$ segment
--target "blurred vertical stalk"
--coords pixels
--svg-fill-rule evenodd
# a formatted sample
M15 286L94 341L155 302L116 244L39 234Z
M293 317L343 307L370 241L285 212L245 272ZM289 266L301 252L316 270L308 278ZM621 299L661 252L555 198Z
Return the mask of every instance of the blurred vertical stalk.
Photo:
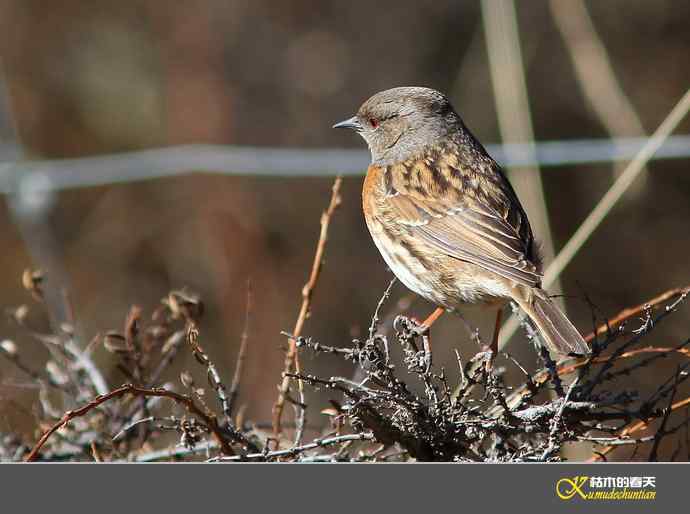
M526 80L518 30L516 10L513 0L482 0L481 5L488 57L501 138L504 143L525 143L525 150L534 156L534 135L530 111ZM531 166L508 170L510 179L528 213L535 234L541 242L544 259L549 263L554 256L554 248L539 166ZM560 282L555 282L553 290L560 293Z
M548 288L553 284L594 232L604 220L634 182L654 154L690 111L690 89L688 89L665 119L634 158L625 168L618 178L604 195L578 228L551 263L546 268L543 280L543 287ZM517 317L513 315L503 327L501 334L500 350L504 348L518 327Z
M504 143L525 143L526 150L532 158L535 154L534 135L531 117L524 65L522 56L517 17L514 0L482 0L481 5L491 77L492 82L501 138ZM544 194L540 167L536 165L509 170L509 177L528 214L535 235L540 241L544 262L550 262L554 258L555 252L548 214L548 210ZM561 292L560 281L554 284L555 292Z
M584 0L550 0L549 5L552 16L567 48L579 86L588 103L612 138L623 137L636 137L646 135L642 122L630 100L626 95L615 73L607 51L595 27ZM648 175L646 166L630 189L627 198L631 199L644 190L644 178ZM625 167L623 163L614 163L614 178L619 177Z
M50 222L56 200L56 192L50 177L47 173L24 172L20 175L12 165L0 163L0 180L6 181L10 193L7 197L9 211L13 221L17 227L35 267L42 269L48 276L48 281L43 288L46 307L53 333L58 334L65 333L65 324L70 325L71 336L66 338L64 342L66 352L76 360L76 365L90 375L98 393L103 394L108 391L108 384L86 353L82 351L80 329L76 324L69 300L67 285L67 275L64 269L60 246L54 235ZM11 126L17 146L22 147L16 120L12 113L11 96L6 85L4 62L0 59L0 102L4 102L0 114L6 119L0 121L0 126ZM66 356L51 345L45 345L51 354L53 360L67 370L72 370ZM68 406L72 406L73 399L63 394L63 400Z
M48 281L44 289L45 299L53 331L59 334L62 324L69 321L70 310L67 305L66 291L62 285L66 283L57 242L54 238L49 222L56 198L50 177L43 173L18 173L14 167L6 163L0 170L0 180L5 181L12 193L7 198L9 210L13 221L17 227L35 266L47 273ZM19 136L17 121L12 112L11 95L6 80L5 63L0 59L0 101L3 105L0 114L4 119L0 121L0 126L12 127L13 137L23 156L25 152Z
M5 139L16 139L17 129L14 118L11 114L10 108L9 93L5 79L3 60L0 57L0 142L4 142ZM0 156L0 162L2 162L3 156Z

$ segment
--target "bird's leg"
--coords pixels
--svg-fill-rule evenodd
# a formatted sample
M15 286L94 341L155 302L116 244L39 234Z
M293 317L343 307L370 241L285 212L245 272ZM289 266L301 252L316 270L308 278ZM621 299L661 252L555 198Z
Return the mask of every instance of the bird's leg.
M430 369L432 361L430 330L431 325L445 312L445 309L441 307L437 307L416 329L415 331L422 339L425 363L427 371Z
M445 312L445 309L441 307L437 307L422 323L420 328L424 327L428 333L430 326Z

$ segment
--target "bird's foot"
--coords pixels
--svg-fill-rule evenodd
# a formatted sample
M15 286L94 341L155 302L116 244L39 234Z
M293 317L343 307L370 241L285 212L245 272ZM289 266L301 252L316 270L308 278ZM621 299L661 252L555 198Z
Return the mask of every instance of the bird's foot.
M494 362L496 356L496 352L492 345L483 345L479 352L474 356L473 360L477 363L482 363L484 371L488 376L492 374Z
M413 317L409 317L401 315L398 315L393 322L393 327L395 331L410 337L418 338L429 333L429 327L425 325L417 319Z
M398 315L394 321L393 326L404 345L409 345L409 349L410 353L408 361L408 368L427 373L430 371L432 364L432 358L430 334L430 327L414 318ZM422 349L420 351L416 341L421 339L422 345Z

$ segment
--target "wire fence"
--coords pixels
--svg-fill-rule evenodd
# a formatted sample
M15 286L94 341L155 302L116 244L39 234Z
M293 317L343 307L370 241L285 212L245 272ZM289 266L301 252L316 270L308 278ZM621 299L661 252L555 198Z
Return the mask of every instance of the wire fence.
M190 145L73 159L17 161L22 154L21 146L11 143L5 143L0 146L0 192L9 195L10 212L36 264L41 268L51 270L57 283L66 284L67 278L60 263L58 243L46 226L59 190L127 183L177 176L199 171L229 175L267 176L289 178L363 174L369 162L368 152L359 150L329 149L299 149L210 145ZM670 135L690 108L690 90L684 96L651 138L631 138L540 142L532 144L487 145L487 150L503 165L512 168L537 165L541 168L632 160L626 169L545 271L544 287L549 287L567 265L621 197L644 166L652 159L690 158L690 135ZM55 317L52 323L59 323L67 308L61 295L54 290L46 296ZM501 348L506 345L518 326L517 319L513 315L502 332Z
M363 175L370 160L367 150L331 149L308 149L219 145L188 145L71 159L43 160L20 160L22 153L20 145L6 143L0 145L0 193L21 192L23 187L33 187L38 183L53 190L89 187L165 178L201 171L215 174L279 177L312 177L342 175L346 176ZM648 142L648 138L619 138L615 139L586 139L538 142L534 144L487 145L487 150L497 161L510 168L534 166L554 168L588 164L630 161ZM654 159L674 159L690 157L690 135L675 135L665 140L654 155Z

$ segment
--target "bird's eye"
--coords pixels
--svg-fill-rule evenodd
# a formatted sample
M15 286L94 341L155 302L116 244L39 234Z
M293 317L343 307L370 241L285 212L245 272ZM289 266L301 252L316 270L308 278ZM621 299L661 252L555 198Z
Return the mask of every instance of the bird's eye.
M368 121L371 127L375 129L379 126L379 120L375 118L371 117L373 118L369 118Z

